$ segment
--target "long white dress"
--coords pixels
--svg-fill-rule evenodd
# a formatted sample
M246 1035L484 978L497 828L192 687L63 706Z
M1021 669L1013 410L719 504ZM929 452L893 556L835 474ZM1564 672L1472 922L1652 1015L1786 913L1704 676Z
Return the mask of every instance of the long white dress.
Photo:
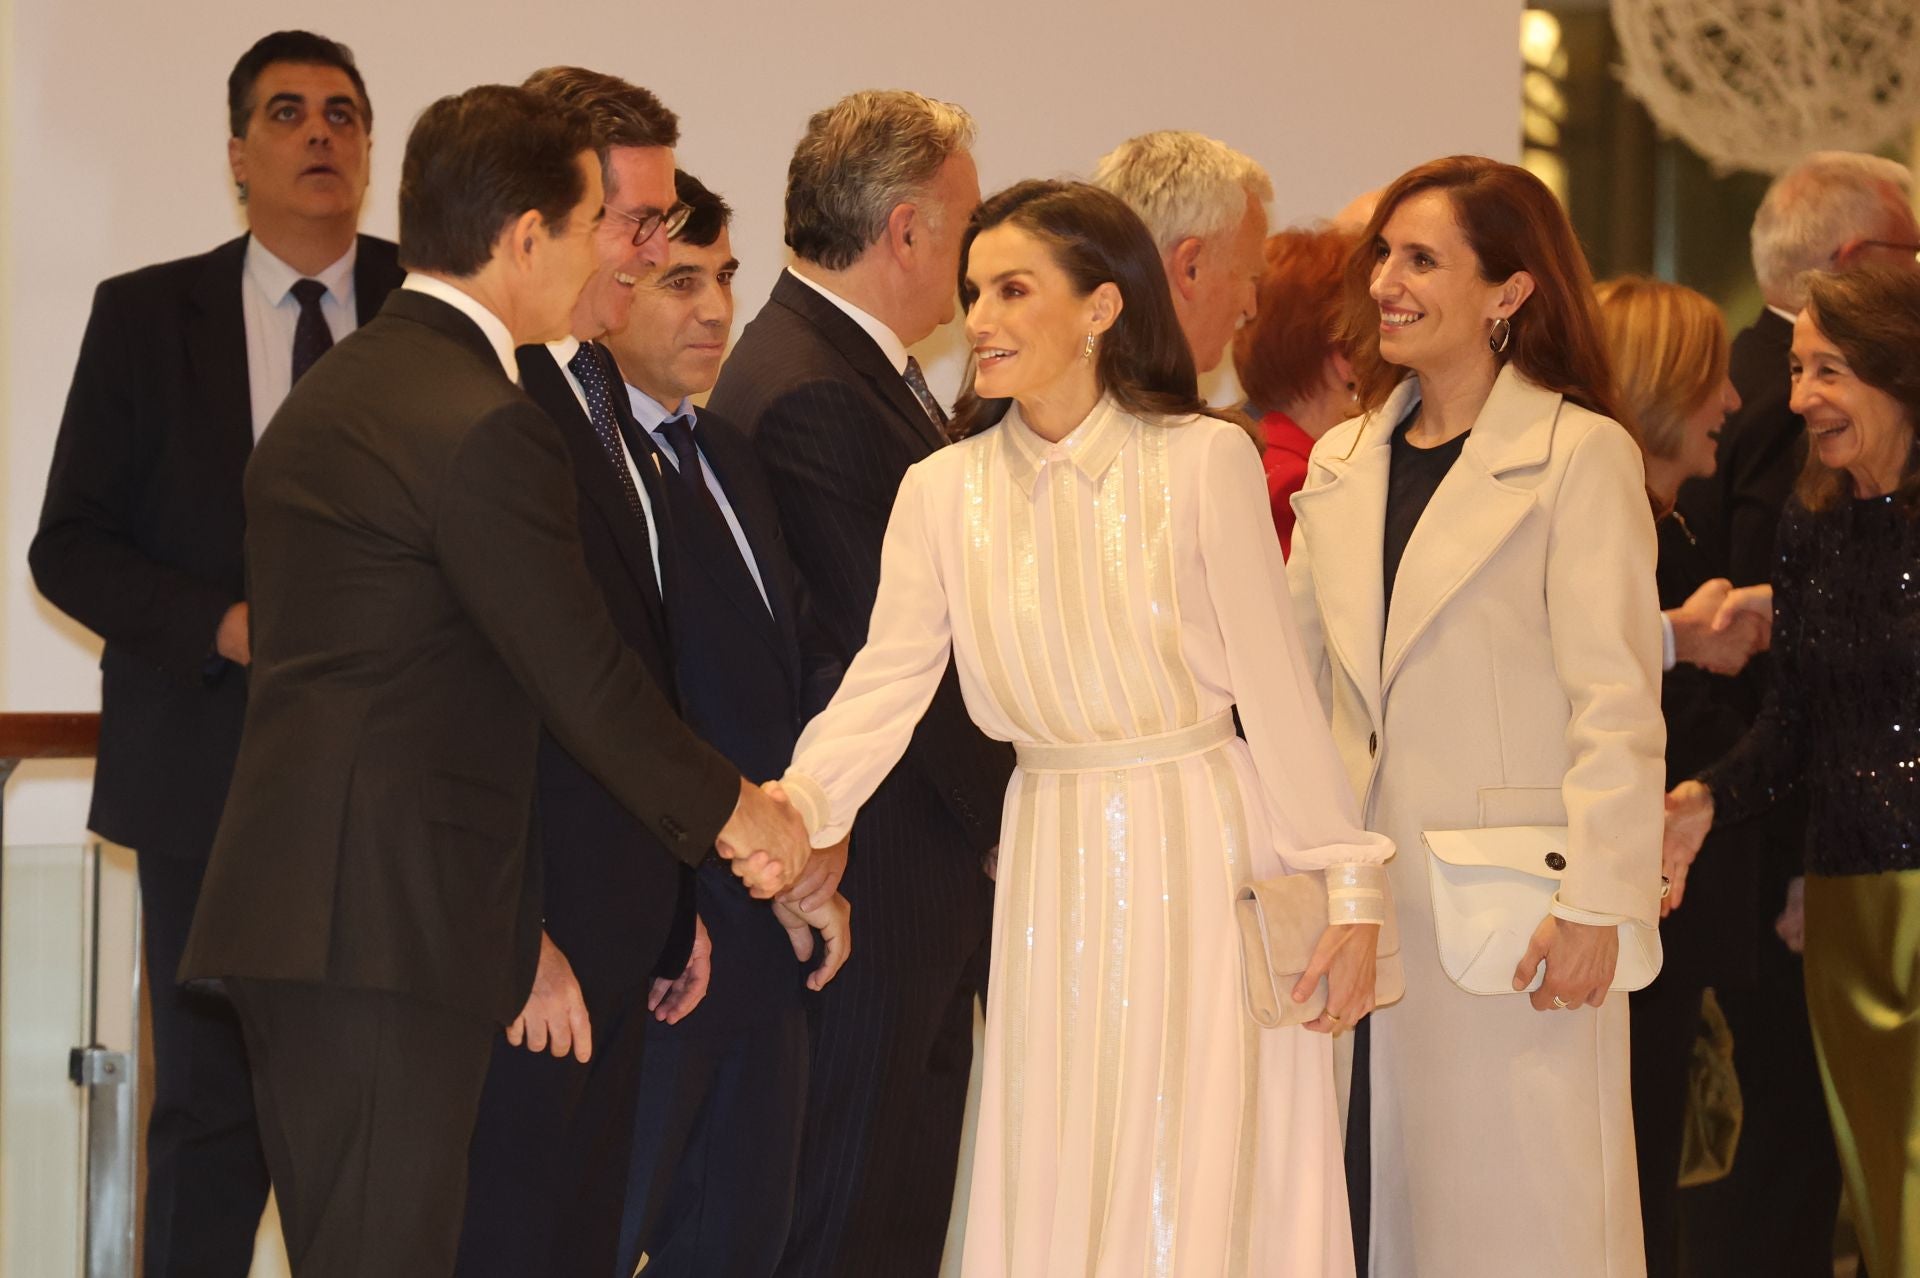
M832 704L806 728L785 781L819 847L837 840L901 754L953 651L969 713L989 735L1017 743L1022 762L1009 785L999 856L983 1091L962 1269L967 1278L1152 1275L1340 1278L1353 1270L1329 1037L1296 1029L1258 1030L1245 1013L1231 905L1237 885L1292 869L1384 861L1392 845L1363 828L1301 655L1258 453L1239 428L1209 418L1146 423L1104 400L1069 438L1052 446L1011 413L999 426L931 456L907 472L884 540L881 583L868 637ZM1231 731L1236 704L1247 739Z

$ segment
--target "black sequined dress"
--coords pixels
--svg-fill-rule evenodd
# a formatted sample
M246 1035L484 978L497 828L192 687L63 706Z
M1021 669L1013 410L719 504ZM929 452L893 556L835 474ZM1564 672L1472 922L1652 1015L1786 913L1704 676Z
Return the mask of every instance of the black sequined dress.
M1920 521L1903 511L1892 496L1857 500L1817 513L1790 501L1779 529L1774 577L1775 614L1770 685L1761 714L1743 740L1701 777L1714 794L1716 824L1754 815L1792 787L1804 789L1809 805L1806 865L1811 873L1834 876L1920 869Z

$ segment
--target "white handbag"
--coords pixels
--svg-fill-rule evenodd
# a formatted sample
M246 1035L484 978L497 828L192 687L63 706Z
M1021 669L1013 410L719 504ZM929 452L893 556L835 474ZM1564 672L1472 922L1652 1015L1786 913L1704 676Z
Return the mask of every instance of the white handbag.
M1442 969L1451 981L1468 993L1508 996L1537 989L1544 978L1544 963L1523 992L1513 990L1513 976L1540 922L1546 917L1564 871L1569 836L1566 826L1518 825L1469 829L1424 831L1436 937ZM1619 957L1610 989L1629 991L1645 988L1661 970L1663 952L1657 927L1628 922L1619 925Z

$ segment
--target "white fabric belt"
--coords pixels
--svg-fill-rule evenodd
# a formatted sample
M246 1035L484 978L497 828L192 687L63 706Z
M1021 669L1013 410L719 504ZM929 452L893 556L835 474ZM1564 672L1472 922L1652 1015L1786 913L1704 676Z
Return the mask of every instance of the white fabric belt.
M1162 734L1116 740L1075 743L1014 742L1019 768L1029 773L1060 773L1122 770L1175 761L1203 754L1236 738L1231 711L1225 711L1203 722Z

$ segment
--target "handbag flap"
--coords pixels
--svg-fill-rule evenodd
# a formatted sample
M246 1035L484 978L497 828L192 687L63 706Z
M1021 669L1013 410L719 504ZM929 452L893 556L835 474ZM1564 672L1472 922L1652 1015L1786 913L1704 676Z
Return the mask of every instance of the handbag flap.
M1245 993L1250 1013L1257 1025L1271 1029L1280 1024L1281 1010L1272 972L1269 968L1259 903L1250 891L1243 891L1235 906L1235 917L1242 950L1242 970Z
M1255 900L1264 926L1267 957L1275 974L1290 974L1297 978L1309 965L1320 936L1327 926L1327 894L1323 879L1316 873L1296 873L1250 883L1243 891Z
M1465 867L1493 867L1556 880L1563 876L1569 832L1565 826L1533 826L1529 825L1450 830L1429 830L1421 832L1423 840L1434 857L1452 866Z

